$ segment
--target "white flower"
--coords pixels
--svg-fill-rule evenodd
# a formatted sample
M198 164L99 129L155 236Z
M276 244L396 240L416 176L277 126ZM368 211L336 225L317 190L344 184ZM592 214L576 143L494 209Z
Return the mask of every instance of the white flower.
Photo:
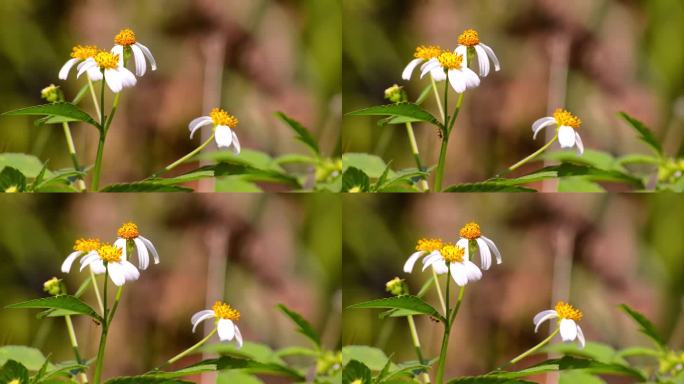
M576 145L578 155L582 155L584 151L584 146L579 134L575 131L580 128L582 123L580 119L568 111L560 108L554 112L553 116L544 117L535 121L532 127L533 135L533 139L536 139L537 134L543 129L552 126L557 126L557 132L558 138L561 148L571 148Z
M67 80L69 74L74 65L79 64L77 68L80 70L86 60L94 57L98 51L97 47L93 46L84 46L78 45L72 48L71 58L63 65L59 72L58 78L62 80ZM102 79L102 73L98 68L92 67L87 72L88 76L91 81L98 81Z
M152 253L155 264L159 264L160 260L159 256L152 242L146 238L140 235L137 225L131 222L123 224L117 231L118 239L114 242L114 246L122 249L123 257L124 259L128 259L127 250L127 241L133 241L135 245L138 257L139 267L142 270L148 269L149 263L149 253Z
M402 74L402 79L406 80L410 80L415 69L421 62L421 72L431 59L435 59L443 52L439 46L424 46L422 45L417 47L414 54L414 58L405 68ZM446 75L443 70L436 68L430 74L435 81L443 81L446 79Z
M422 68L421 78L428 73L433 73L438 70L446 75L452 88L458 93L462 93L468 90L479 86L480 80L476 73L471 70L467 67L463 56L452 52L444 51L436 58L430 59Z
M439 253L444 244L440 239L430 239L424 238L419 240L416 246L416 252L410 255L410 256L405 263L403 270L407 273L411 273L417 260L422 257L428 255L435 253ZM440 269L441 264L434 264L433 267L437 273L441 274L448 273L447 269Z
M478 59L479 71L480 76L485 77L490 73L490 60L494 65L495 71L501 70L499 61L493 50L488 46L480 42L478 32L472 29L467 29L458 37L458 46L455 51L458 54L462 55L467 66L468 50L469 48L473 48Z
M86 255L95 254L98 249L100 248L101 244L98 239L87 239L84 238L76 240L74 247L73 245L74 252L70 253L64 261L61 267L61 271L65 273L69 272L74 261L78 258ZM95 273L105 273L104 267L103 269L98 269L98 265L91 265L91 267Z
M111 53L118 55L120 62L120 66L124 66L124 58L126 49L130 49L132 53L134 61L136 74L139 77L143 76L146 72L147 68L147 60L149 60L151 68L154 72L157 68L156 62L150 50L144 45L137 42L135 33L130 29L127 28L122 30L116 35L114 40L116 44L112 49Z
M423 259L423 270L432 266L438 274L449 273L458 286L464 286L469 282L479 281L482 277L482 273L476 265L468 260L463 248L457 245L451 244L445 244L438 252L434 252Z
M492 251L496 258L497 264L502 264L502 258L501 254L493 241L481 234L480 227L477 223L471 222L465 225L460 229L459 234L461 238L457 241L457 245L465 249L466 259L469 259L469 249L470 241L475 241L478 247L481 260L481 268L486 271L491 267Z
M199 323L207 319L214 318L218 318L217 325L218 336L221 341L229 341L235 339L239 347L242 347L243 343L243 338L236 324L236 323L240 318L240 312L230 306L229 304L218 301L213 305L212 310L203 310L196 313L192 316L191 321L194 333Z
M533 322L535 326L535 332L537 332L541 324L549 319L559 318L559 329L561 337L563 341L573 341L577 339L583 348L585 345L585 337L580 327L577 323L582 319L583 315L581 311L567 303L560 301L555 305L555 309L547 310L540 312L534 317Z
M237 136L234 130L239 123L239 120L234 116L219 108L214 108L208 116L201 116L191 121L188 127L190 131L191 140L197 130L202 127L213 123L213 127L215 135L215 140L219 148L230 148L235 155L239 154L241 150L241 147Z
M81 270L90 265L94 272L100 274L108 270L108 274L113 283L117 286L122 286L127 281L133 281L138 279L140 274L136 267L122 257L122 250L118 247L107 244L102 244L98 250L90 253L81 259Z
M104 78L111 91L118 94L123 88L132 87L137 83L136 77L127 69L120 64L118 56L109 52L104 51L100 51L93 57L86 59L83 63L79 64L78 78L85 72L89 73L93 70L97 70L104 73Z

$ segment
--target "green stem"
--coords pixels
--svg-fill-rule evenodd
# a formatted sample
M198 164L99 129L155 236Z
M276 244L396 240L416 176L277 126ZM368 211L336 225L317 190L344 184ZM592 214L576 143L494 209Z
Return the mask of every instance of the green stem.
M436 171L434 184L434 188L436 192L441 192L442 188L442 183L447 151L448 143L448 139L445 135L442 140L440 151L438 166Z
M100 294L99 289L97 283L96 277L92 269L90 268L89 267L90 272L90 276L92 283L93 288L99 307L101 313L104 313L104 307L101 295Z
M450 271L451 267L449 264L449 270L447 275L446 284L446 296L445 298L446 306L444 328L444 333L441 346L437 370L436 379L436 384L442 384L444 374L446 357L448 348L448 344L451 328L449 312L450 313L449 299L450 291Z
M69 338L76 360L77 364L82 364L83 362L79 351L78 344L73 325L70 315L64 316ZM80 372L79 376L81 379L82 383L88 383L87 375L83 372Z
M70 157L75 170L80 171L82 170L79 164L74 143L73 139L68 122L63 122L62 124L65 137ZM76 184L79 191L85 190L85 184L81 176L78 177Z
M96 114L100 119L99 123L102 124L100 106L97 100L97 98L95 90L91 79L87 76L86 76L88 83L88 85L93 102L96 112ZM104 82L104 78L102 81Z
M509 171L513 171L517 169L528 162L532 160L538 156L547 149L558 139L558 135L556 134L551 140L538 150L517 163L509 167Z
M107 324L111 324L119 304L122 294L124 286L122 285L118 287L115 297L115 300L113 305L110 311L109 312L109 319L107 320Z
M424 359L422 354L420 341L417 332L413 316L409 315L407 318L409 326L411 336L414 347L417 355L418 361L422 364L424 364ZM423 372L423 378L425 383L430 383L430 378L428 372Z
M162 367L172 364L196 350L209 340L217 331L216 326L207 336L189 348L175 356L169 359Z
M442 183L447 153L449 138L461 109L465 93L460 93L453 113L450 119L444 112L444 120L445 122L442 131L442 142L440 150L440 155L435 177L435 191L441 192L442 188ZM448 84L445 84L445 109L448 105L447 103L448 99Z
M434 93L436 102L439 110L440 116L444 116L444 109L441 102L439 95L439 93L435 80L430 76L433 92ZM446 123L446 120L443 122Z
M554 332L551 333L548 337L538 344L530 349L511 360L507 365L511 365L516 363L520 361L526 357L536 352L553 339L559 332L561 328L557 328Z
M105 140L107 131L103 123L105 121L104 110L104 90L105 84L104 71L102 71L103 77L101 83L100 98L100 102L102 106L100 116L100 125L99 129L100 133L97 152L95 165L93 171L93 178L91 182L91 189L95 192L99 189L99 185L102 163Z
M93 377L94 384L99 384L101 380L101 376L108 330L109 326L108 321L108 311L107 307L108 285L109 274L107 266L105 262L105 267L106 269L105 274L103 296L103 306L104 304L102 331L100 339L96 361L95 371Z
M214 139L215 133L211 133L213 134L203 143L198 147L189 153L166 167L162 170L157 172L151 176L145 180L156 178L165 173L172 170L179 165L190 159L196 155L208 146Z
M413 128L411 122L407 122L406 125L407 134L409 139L409 142L414 159L418 170L423 171L422 161L421 160L418 147ZM426 179L423 177L421 177L421 183L420 181L421 188L425 191L429 190L429 186Z
M434 268L432 268L432 272L435 286L440 303L443 311L446 315L447 311L447 310L444 298L439 282L438 276Z
M450 326L453 326L453 324L460 308L464 295L465 290L465 286L462 286L459 292L456 305L452 311L451 316L449 322Z

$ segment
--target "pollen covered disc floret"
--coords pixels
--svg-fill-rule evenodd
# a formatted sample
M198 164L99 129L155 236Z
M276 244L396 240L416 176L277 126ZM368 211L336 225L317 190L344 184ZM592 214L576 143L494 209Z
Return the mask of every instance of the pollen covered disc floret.
M128 28L124 28L115 36L114 40L116 44L124 46L128 46L132 45L136 43L136 36L133 30Z
M462 93L468 90L479 86L480 80L476 73L469 69L464 58L464 54L456 50L455 52L447 51L443 51L436 57L431 59L422 66L421 78L430 72L432 77L436 80L438 75L442 79L448 79L451 86L457 93Z
M110 244L104 243L106 244L101 245L97 252L100 258L104 262L111 263L120 262L122 258L122 249L115 247Z
M92 59L98 52L98 47L91 45L77 45L72 48L70 56L71 58L63 65L58 74L58 78L62 80L66 80L73 66L80 62L77 68L80 72L81 67L86 63L88 59ZM102 73L96 68L91 68L88 72L88 76L91 81L98 81L102 79Z
M446 244L441 248L440 252L445 261L449 263L460 263L464 261L464 253L465 253L463 248L455 245L456 244Z
M240 121L234 116L219 108L213 108L209 115L211 118L215 126L225 125L233 129L236 128Z
M117 286L122 286L127 281L133 281L138 279L140 274L137 268L123 257L123 250L115 245L106 243L102 243L97 250L89 253L80 260L82 270L90 265L93 272L97 274L107 273L112 281Z
M457 285L464 286L470 282L479 281L482 277L482 273L478 267L467 259L464 248L456 244L448 243L444 243L440 250L432 253L423 259L423 270L431 266L439 274L450 273L451 277Z
M480 225L474 222L470 222L463 226L459 231L459 235L469 240L473 240L479 238L481 235Z
M461 69L463 62L463 56L452 52L447 51L443 51L437 58L441 65L445 70L452 70Z
M406 262L405 262L403 270L407 273L411 273L415 264L419 258L430 254L434 252L438 252L442 248L444 244L441 239L433 238L423 238L418 240L414 253L410 255Z
M478 44L480 44L480 40L479 35L477 31L473 29L466 29L458 38L458 44L464 45L468 47L472 47Z
M73 247L74 251L79 251L85 253L91 252L96 250L100 248L100 243L99 239L95 238L80 238L82 239L77 239Z
M582 312L571 305L563 301L559 301L555 306L555 310L558 314L559 318L564 319L569 319L575 321L580 321L583 316Z
M135 223L131 222L127 222L122 225L117 231L118 236L127 240L131 240L138 237L139 235L138 227Z
M232 307L228 304L221 301L216 301L212 308L212 309L218 318L231 320L237 322L240 318L240 312Z
M123 67L122 57L123 52L119 53L103 51L99 51L92 57L86 60L78 66L79 71L78 74L79 77L86 72L90 73L94 71L100 72L100 76L104 76L105 81L112 92L116 93L120 92L123 88L132 87L137 83L135 76L130 71Z
M416 48L414 55L414 57L420 59L427 60L438 57L442 53L442 49L438 46L429 46L421 45Z
M119 56L106 51L100 51L93 57L99 68L104 70L107 69L116 69L118 65L119 61Z
M553 116L558 126L567 126L571 127L575 129L579 129L582 123L581 119L574 115L570 112L561 108L557 108L553 115Z
M76 59L85 60L96 55L98 51L97 47L92 45L88 45L84 46L80 45L75 45L72 49L71 57Z
M441 47L433 45L421 45L416 48L413 57L415 58L409 62L402 73L402 79L406 80L410 80L414 71L418 65L421 65L421 72L430 61L437 58L442 52ZM434 81L444 81L446 77L443 70L437 69L431 72L431 75Z

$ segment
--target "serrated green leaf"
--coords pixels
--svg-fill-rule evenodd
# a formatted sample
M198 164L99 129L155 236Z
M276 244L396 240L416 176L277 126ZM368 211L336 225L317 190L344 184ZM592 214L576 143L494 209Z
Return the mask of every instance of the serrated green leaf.
M611 170L604 170L591 167L568 163L564 163L560 165L546 167L526 175L513 179L496 179L492 181L506 185L522 185L554 178L558 178L576 176L585 176L585 179L594 182L607 182L624 183L640 189L644 187L643 181L638 178L619 171Z
M504 182L483 182L479 183L467 183L449 186L443 192L456 192L460 193L481 192L536 192L536 190L529 188L513 185L509 185Z
M14 304L6 306L5 308L19 309L36 308L46 309L48 308L61 309L84 315L90 316L91 317L99 322L102 322L102 318L90 306L74 296L66 295L60 295L62 296L47 297Z
M529 381L518 379L510 379L493 377L485 376L474 376L472 377L464 377L451 380L446 384L535 384Z
M218 374L216 381L216 384L259 384L264 382L254 376L242 372L236 371L223 371Z
M506 378L512 379L530 376L553 371L574 370L580 369L588 373L634 377L640 380L645 380L644 374L637 370L621 364L612 364L604 363L593 360L568 356L565 356L559 359L550 359L521 370L509 372L498 371L488 374L487 377Z
M558 192L577 192L590 193L605 192L605 189L596 183L589 180L582 176L575 176L573 177L566 177L559 179L558 186L557 188Z
M405 119L401 122L428 122L439 126L437 119L431 114L421 107L416 104L410 103L401 103L397 104L393 104L371 107L347 113L350 116L381 116L400 117Z
M187 381L178 379L166 378L153 377L147 376L132 376L128 377L122 377L111 379L106 381L105 384L192 384L192 382Z
M349 309L400 309L405 310L407 314L416 315L429 315L442 321L444 320L437 310L418 297L410 295L406 295L402 296L379 299L355 304L346 307Z
M150 181L152 182L145 182L123 183L109 185L99 191L102 192L114 192L118 193L137 192L190 192L194 191L190 188L172 185L166 185Z
M244 180L243 177L238 175L239 176L230 176L220 177L216 178L215 185L215 191L218 192L249 193L263 192L259 186L254 183Z
M320 337L311 324L299 314L291 310L282 304L278 304L277 308L292 320L298 327L297 331L313 341L316 346L320 348L321 344Z
M658 155L662 155L662 147L659 141L655 137L651 131L647 128L645 124L624 112L620 112L619 116L628 123L631 127L635 129L639 135L639 138L653 149Z
M376 179L382 176L387 166L384 160L378 156L364 153L346 153L342 155L343 171L345 171L349 168L353 167L362 171L370 177ZM390 171L387 176L391 178L395 177L395 173Z
M657 329L650 320L647 319L644 315L633 309L626 304L621 304L619 308L634 320L640 327L640 332L641 332L650 338L658 345L663 348L667 347L665 339L661 336Z
M293 369L283 365L272 363L261 363L256 361L228 356L223 356L216 360L216 365L218 370L231 369L239 369L247 373L272 375L286 377L297 380L306 380L300 373Z
M89 115L75 105L67 102L63 102L61 103L57 103L40 105L17 109L0 114L3 116L23 116L27 115L46 116L55 116L69 118L87 123L99 128L99 124Z
M359 380L361 381L361 384L371 384L371 372L369 368L361 362L356 360L352 360L347 364L343 367L342 382L344 384L350 384Z
M279 119L286 123L290 128L294 130L297 135L296 139L303 143L313 151L316 155L320 155L320 150L316 140L313 136L302 124L295 120L289 117L282 112L277 112L276 115Z

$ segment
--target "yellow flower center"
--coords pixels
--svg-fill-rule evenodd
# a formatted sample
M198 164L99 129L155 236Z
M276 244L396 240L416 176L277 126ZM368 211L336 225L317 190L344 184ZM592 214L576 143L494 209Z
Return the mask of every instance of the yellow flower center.
M114 40L116 44L124 46L128 46L132 45L136 43L136 36L134 32L130 29L127 28L122 30L115 36Z
M481 236L481 232L480 227L477 223L473 222L470 222L465 225L461 228L459 232L460 236L469 240L473 240L478 238Z
M437 58L444 69L449 70L460 69L462 65L463 60L463 56L454 53L449 51L443 51Z
M18 379L14 379L10 381L9 380L8 384L21 384L20 380Z
M440 249L440 253L446 262L453 263L458 263L463 262L464 258L464 254L465 252L463 248L452 244L446 244Z
M209 114L215 126L222 125L227 126L231 128L235 128L239 124L239 120L234 116L219 108L214 108Z
M73 247L74 250L86 253L99 249L101 244L99 239L93 238L85 239L87 238L83 238L76 240L76 241Z
M240 312L232 307L228 304L220 301L216 301L212 308L216 316L221 319L227 319L233 321L239 321L240 317Z
M19 192L19 190L18 186L14 185L12 185L5 189L4 193L15 193Z
M77 59L84 60L93 57L97 54L98 50L96 46L86 46L76 45L72 49L71 57Z
M458 43L468 47L472 47L480 43L479 35L477 31L473 29L466 29L458 38Z
M357 379L353 381L352 380L351 384L363 384L363 383L362 379Z
M106 243L101 245L97 252L101 260L105 262L117 262L121 261L122 249L119 248Z
M139 236L139 232L138 227L135 223L131 222L127 222L122 225L117 231L118 236L127 240L131 240L136 238Z
M424 238L419 240L416 249L417 251L432 252L438 250L442 248L444 244L440 239L432 239Z
M576 321L580 321L583 317L583 313L579 310L575 308L571 305L562 301L560 301L555 305L555 309L561 319L567 319Z
M442 51L439 46L426 46L422 45L417 47L413 57L428 60L438 57Z
M579 118L568 111L559 107L554 113L553 116L556 122L560 126L569 126L575 129L580 129L582 122Z
M106 51L99 51L93 58L97 64L100 69L114 69L118 67L119 61L119 56Z

